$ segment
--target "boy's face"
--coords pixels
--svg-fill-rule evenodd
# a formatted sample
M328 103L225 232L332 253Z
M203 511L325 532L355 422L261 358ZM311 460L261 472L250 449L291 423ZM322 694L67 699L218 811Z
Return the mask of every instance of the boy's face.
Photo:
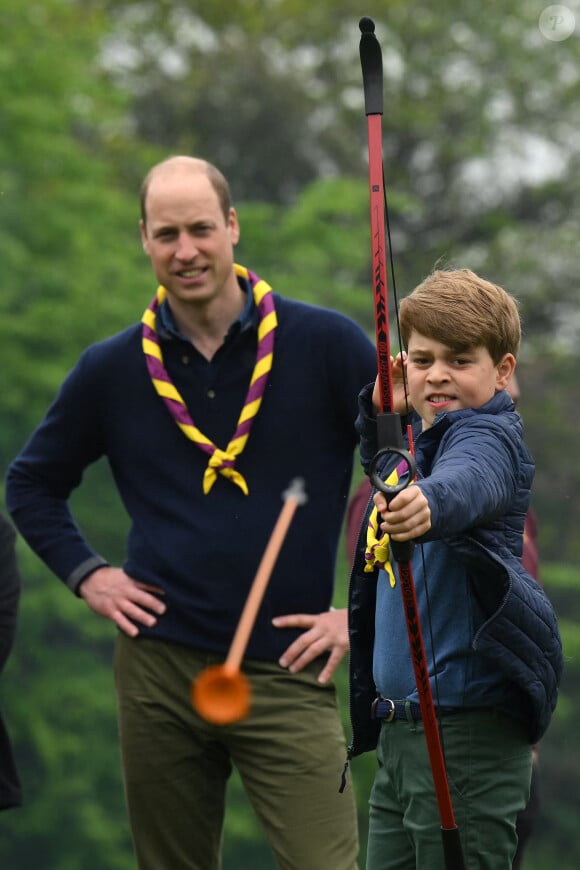
M483 345L458 354L446 345L420 334L413 330L408 343L407 380L411 403L423 420L423 429L429 428L439 412L479 407L491 399L495 393L505 388L515 368L515 357L508 353L495 365L488 351Z

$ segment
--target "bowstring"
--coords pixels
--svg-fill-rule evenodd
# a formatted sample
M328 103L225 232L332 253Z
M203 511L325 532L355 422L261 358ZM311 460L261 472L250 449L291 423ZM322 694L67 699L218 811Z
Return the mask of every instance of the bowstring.
M393 297L398 348L403 362L402 355L404 351L399 316L399 299L397 290L391 233L384 164L382 170L385 228L387 243L389 267ZM445 751L441 715L439 711L441 706L438 679L430 600L427 578L426 562L423 545L419 543L424 584L427 617L433 672L437 714L443 756L445 760ZM409 418L411 412L409 397L406 368L403 363L401 368L405 405L405 417ZM407 435L410 453L414 456L414 442L411 423L407 422Z

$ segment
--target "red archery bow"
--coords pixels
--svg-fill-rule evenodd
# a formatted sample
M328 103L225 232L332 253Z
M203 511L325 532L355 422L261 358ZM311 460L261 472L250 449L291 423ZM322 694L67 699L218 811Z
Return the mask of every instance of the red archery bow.
M369 476L373 484L384 493L389 501L412 480L415 474L414 458L403 447L400 415L394 411L388 315L385 221L386 198L384 187L382 150L383 76L381 49L374 32L375 26L371 18L363 17L359 24L361 33L360 52L368 129L370 208L372 259L378 372L382 412L377 416L378 452L371 464ZM414 542L391 542L390 546L393 559L398 563L400 583L412 659L441 824L444 856L446 870L464 870L465 866L457 825L455 821L427 665L411 563ZM408 467L407 481L396 486L386 486L376 471L376 461L385 453L401 454Z

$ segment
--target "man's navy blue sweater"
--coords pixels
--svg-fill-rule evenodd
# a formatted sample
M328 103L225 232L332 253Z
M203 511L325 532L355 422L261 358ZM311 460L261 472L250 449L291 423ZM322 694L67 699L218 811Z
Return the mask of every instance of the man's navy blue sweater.
M220 475L207 496L201 488L208 457L180 431L150 381L141 344L140 323L87 349L66 379L45 418L7 472L6 503L21 534L56 575L76 591L83 576L106 560L96 554L72 519L67 501L88 466L105 454L131 523L124 569L131 577L163 588L167 612L153 629L140 628L139 632L219 653L227 652L250 587L283 502L282 494L294 477L304 478L308 502L296 512L271 578L247 651L247 657L276 661L300 630L279 630L270 625L272 617L288 613L317 613L329 609L333 592L336 552L352 473L358 391L376 374L376 358L372 343L352 320L336 312L274 296L278 320L273 365L263 402L245 448L235 464L249 486L249 495ZM257 313L252 304L250 313L231 328L224 343L209 362L189 342L166 330L159 333L166 368L187 405L196 427L224 449L234 433L253 369L257 343Z

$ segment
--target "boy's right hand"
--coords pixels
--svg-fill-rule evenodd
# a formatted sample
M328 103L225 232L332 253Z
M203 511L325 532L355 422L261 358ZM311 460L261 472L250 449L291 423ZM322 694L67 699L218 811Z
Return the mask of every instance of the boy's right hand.
M393 411L403 415L414 409L409 396L405 392L405 386L404 369L406 366L407 355L405 351L397 355L394 359L391 356L391 367L393 398ZM377 375L374 387L372 397L373 408L376 414L381 412L381 400L379 379Z
M407 541L419 537L429 531L431 527L431 517L429 503L419 486L412 484L397 494L388 505L385 495L381 492L374 493L373 500L381 517L380 529L388 534L394 541Z
M166 605L157 597L164 594L162 589L139 582L128 576L121 568L109 567L102 567L90 574L80 585L79 594L93 611L111 620L130 637L136 637L139 633L138 623L152 628L157 622L157 617L165 613Z

